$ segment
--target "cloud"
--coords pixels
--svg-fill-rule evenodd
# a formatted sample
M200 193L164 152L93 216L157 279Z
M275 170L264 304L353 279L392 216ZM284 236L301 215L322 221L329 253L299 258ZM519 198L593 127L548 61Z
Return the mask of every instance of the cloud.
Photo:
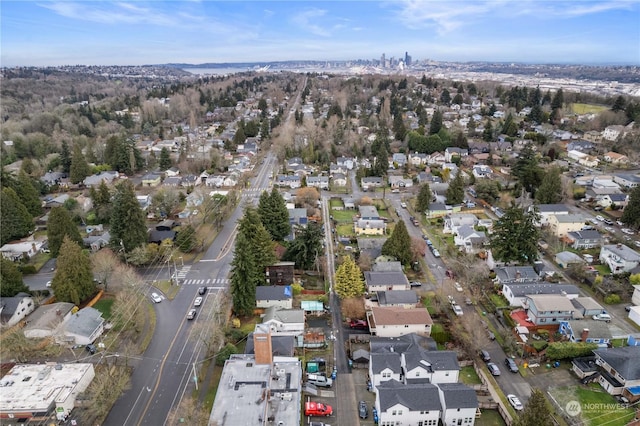
M128 3L111 3L103 4L95 2L80 3L76 2L52 2L50 3L39 3L41 7L48 9L59 15L67 18L104 24L149 24L161 26L172 26L176 24L175 17L163 13L150 8L142 7Z
M322 9L313 8L300 12L292 17L291 21L300 28L318 36L327 37L331 35L330 31L318 25L317 21L321 18L325 17L327 11Z

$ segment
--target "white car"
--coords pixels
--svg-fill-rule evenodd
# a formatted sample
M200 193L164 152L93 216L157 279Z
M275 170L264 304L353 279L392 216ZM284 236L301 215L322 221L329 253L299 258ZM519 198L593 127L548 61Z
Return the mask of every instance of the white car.
M194 302L194 306L197 307L201 306L203 300L202 297L199 296L195 298Z
M602 215L597 215L595 218L597 221L604 222L604 217L600 216Z
M521 402L518 397L512 394L508 394L507 397L508 400L511 405L515 410L520 411L524 408Z
M614 233L615 231L613 227L607 226L603 228L605 229L604 230L610 233Z
M151 300L155 303L161 303L162 301L162 299L157 293L153 292L150 296Z
M622 232L629 235L633 235L634 233L634 231L628 228L622 228L621 231Z
M49 288L52 286L52 281L50 280L46 282L46 287Z
M407 208L407 204L405 202L401 202L400 204L402 208L406 209Z
M459 283L460 282L455 282L454 285L455 289L459 292L463 292L464 291L462 287Z
M640 247L640 241L635 241L634 244L638 247Z
M594 321L595 320L610 322L611 321L611 317L610 315L606 313L602 313L602 314L593 315L592 317Z
M434 257L439 258L440 256L440 254L438 250L437 249L433 249L432 253Z
M457 316L462 316L464 313L462 309L459 305L453 303L452 308L454 312Z

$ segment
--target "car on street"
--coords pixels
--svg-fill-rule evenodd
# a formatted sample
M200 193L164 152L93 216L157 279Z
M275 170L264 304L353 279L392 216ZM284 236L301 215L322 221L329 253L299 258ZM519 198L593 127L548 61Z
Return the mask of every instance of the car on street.
M464 291L462 287L459 282L455 282L454 284L455 290L459 292L463 292Z
M482 360L486 362L490 362L491 358L489 353L485 350L481 350L480 352L480 356Z
M438 250L434 248L432 252L433 256L437 258L440 258L440 254Z
M94 354L96 353L97 349L95 345L93 344L87 344L85 348L87 352L88 352L93 355Z
M467 297L465 300L465 304L468 305L472 305L473 303L471 299L472 298Z
M310 421L309 426L332 426L328 424L327 423L319 422L311 422Z
M500 376L500 371L498 367L495 363L489 362L488 364L487 362L487 367L492 375L495 376Z
M518 373L519 371L518 367L514 360L510 358L505 358L505 364L509 370L510 371L513 373Z
M453 296L449 295L447 297L450 304L456 304L456 302Z
M358 405L358 409L359 417L362 419L367 419L368 417L368 407L365 401L359 401Z
M162 301L162 299L157 293L153 292L150 296L151 300L155 303L161 303Z
M615 231L613 227L609 226L605 226L604 229L606 231L610 233L614 233L614 231Z
M628 228L622 228L621 231L622 232L628 235L633 235L634 233L634 231Z
M602 221L607 225L613 225L613 221L609 220L611 219L606 219L606 218Z
M635 246L640 247L640 241L634 241L634 245L637 245Z
M407 204L405 202L401 202L400 204L402 208L406 209L407 208Z
M46 287L48 288L52 286L52 281L50 280L46 282Z
M611 320L611 316L610 315L606 313L601 313L603 314L597 314L592 316L592 319L595 320L602 321L606 321L608 324Z
M510 404L514 409L518 411L523 410L523 406L521 402L517 396L512 394L507 394L507 398Z
M451 306L454 312L457 316L462 316L464 313L462 309L459 305L455 304Z
M604 220L605 220L603 216L599 215L598 214L595 218L597 221L604 222Z
M410 283L410 287L421 287L422 285L422 283L417 281L411 281Z
M186 320L191 320L195 319L197 313L196 309L191 309L188 313L186 318L188 319Z
M194 302L194 306L197 307L201 306L203 299L203 298L199 296L195 298Z
M207 287L206 287L202 286L204 287L199 287L198 292L198 294L203 295L207 292Z

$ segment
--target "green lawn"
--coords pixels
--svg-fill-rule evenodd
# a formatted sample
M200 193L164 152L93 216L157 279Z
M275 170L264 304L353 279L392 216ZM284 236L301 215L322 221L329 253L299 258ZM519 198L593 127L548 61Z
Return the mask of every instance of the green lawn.
M508 302L504 296L497 294L493 293L491 294L490 295L490 299L496 307L502 307L509 306Z
M596 105L580 103L574 103L570 105L574 113L579 114L598 113L605 110L609 109L609 107L600 105Z
M341 222L348 222L352 223L353 221L353 216L357 213L353 210L331 210L331 214L336 221Z
M341 224L336 227L336 231L338 235L344 237L348 237L354 235L353 224L349 223L351 224Z
M598 425L606 423L609 426L624 426L634 415L634 410L630 408L624 408L610 395L602 390L598 391L584 388L577 388L576 393L579 399L581 410L580 414L585 423L592 426Z
M105 298L103 297L97 302L93 305L93 309L94 308L101 312L105 320L109 320L111 316L111 312L112 306L115 300L115 299L108 297L110 298Z
M594 265L594 267L598 272L601 275L609 275L611 272L609 268L606 264L601 264L599 265Z
M333 209L337 207L344 207L344 204L342 200L340 199L336 199L332 198L331 200L330 198L330 205L331 209Z
M475 424L477 426L503 426L506 424L500 415L497 410L482 409L480 417L476 419Z
M465 366L467 367L462 367L459 375L461 382L470 385L477 384L481 384L481 381L475 370L473 366Z

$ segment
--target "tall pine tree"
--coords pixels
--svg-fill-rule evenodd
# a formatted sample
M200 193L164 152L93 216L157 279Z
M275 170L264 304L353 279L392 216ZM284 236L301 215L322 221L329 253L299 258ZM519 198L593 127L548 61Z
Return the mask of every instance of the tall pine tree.
M361 270L355 262L350 256L344 256L342 264L337 269L335 275L335 292L341 299L358 297L364 294L365 286Z
M25 172L21 170L18 175L15 186L12 187L32 217L36 217L42 214L42 203L39 197L39 192L35 187L31 178Z
M417 198L416 203L416 208L418 212L424 213L429 208L432 197L432 194L428 183L424 183L420 188Z
M270 193L263 191L260 197L258 208L258 212L262 223L269 233L274 241L282 241L291 233L291 226L289 222L289 216L284 199L278 190L274 187Z
M136 198L133 185L129 180L125 180L116 185L115 192L112 203L112 211L110 223L111 227L110 232L111 237L110 244L116 252L123 248L127 254L136 248L146 244L147 240L147 229L145 221L145 216Z
M520 206L512 205L498 221L494 224L493 231L490 237L490 245L492 252L493 258L508 263L513 262L516 264L532 264L537 258L537 244L539 237L539 230L536 225L539 220L539 216L536 211L525 212Z
M464 199L464 186L465 184L462 170L458 170L455 177L450 183L446 191L446 203L451 205L460 204Z
M558 167L551 167L544 174L541 180L541 184L535 194L535 199L538 204L553 204L560 203L563 198L561 175L561 173Z
M409 235L404 221L400 220L395 227L390 237L385 242L382 247L381 254L384 255L394 257L404 265L406 266L410 265L412 259L411 242L411 238Z
M65 237L60 250L60 254L57 260L57 267L55 275L52 281L52 289L56 296L56 300L62 302L68 302L78 305L83 301L94 294L96 289L91 268L91 263L89 257L82 250L78 244L67 237Z
M21 201L13 189L5 187L0 195L0 244L3 245L15 239L27 236L34 229L32 218L27 209Z
M59 252L65 238L67 237L71 240L79 244L83 242L77 226L74 223L70 214L66 208L62 207L55 207L51 209L47 226L47 233L49 249L53 258L58 257Z
M90 175L91 171L89 166L85 158L81 148L79 144L75 144L73 149L73 153L70 170L70 179L72 183L77 184L82 182L86 177Z

